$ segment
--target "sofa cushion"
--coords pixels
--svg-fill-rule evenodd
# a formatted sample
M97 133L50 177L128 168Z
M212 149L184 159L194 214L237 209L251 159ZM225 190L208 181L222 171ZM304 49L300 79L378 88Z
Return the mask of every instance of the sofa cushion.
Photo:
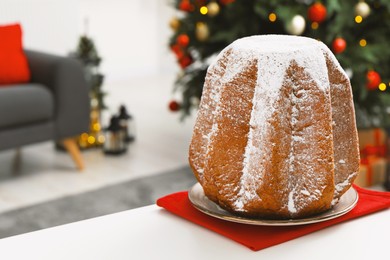
M5 86L0 89L0 128L7 128L30 124L38 122L48 121L52 119L54 115L54 99L52 93L44 86L40 84L18 84L20 85Z
M27 59L22 47L22 30L20 24L11 24L13 25L0 26L0 87L5 84L24 83L28 82L30 78L30 72Z

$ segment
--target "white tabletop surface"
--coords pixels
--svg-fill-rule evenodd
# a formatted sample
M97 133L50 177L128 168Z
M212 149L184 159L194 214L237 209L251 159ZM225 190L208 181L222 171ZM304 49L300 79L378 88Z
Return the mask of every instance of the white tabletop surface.
M51 259L91 259L95 260L104 259L179 259L184 260L193 259L285 259L389 259L390 251L390 210L386 210L328 228L285 243L255 252L246 247L174 215L154 205L136 209L56 227L3 239L0 240L0 259L38 259L42 260Z

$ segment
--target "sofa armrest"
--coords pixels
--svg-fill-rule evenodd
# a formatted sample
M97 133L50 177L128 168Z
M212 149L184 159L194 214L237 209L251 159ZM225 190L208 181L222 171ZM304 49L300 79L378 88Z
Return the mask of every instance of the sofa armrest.
M25 50L27 57L31 73L31 81L35 83L40 83L46 86L52 91L55 101L55 137L57 140L76 135L88 131L90 107L89 94L88 86L85 79L84 70L80 62L73 58L57 56L40 52Z

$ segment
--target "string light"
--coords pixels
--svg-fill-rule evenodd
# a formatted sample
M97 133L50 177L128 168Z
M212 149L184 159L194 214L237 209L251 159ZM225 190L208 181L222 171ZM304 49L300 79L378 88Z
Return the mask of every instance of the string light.
M208 12L208 8L206 6L202 6L200 9L200 13L203 15L206 15Z
M385 91L387 88L386 84L382 82L383 83L380 83L378 87L380 89L378 90Z
M317 22L312 22L311 24L311 28L314 30L318 29L319 25Z
M277 18L276 14L274 13L270 13L269 16L270 17L268 17L270 22L275 22Z
M86 140L88 139L88 134L87 133L83 133L81 136L81 139Z
M101 128L99 123L94 123L93 125L93 129L96 131L100 131Z
M363 17L359 15L358 14L355 18L355 22L359 24L363 21Z
M88 141L89 144L94 144L95 142L95 137L91 136L89 136L87 141Z
M98 142L100 143L104 143L105 139L106 138L102 135L101 134L98 138Z
M367 41L365 39L361 39L359 42L359 44L361 47L365 47L367 45Z

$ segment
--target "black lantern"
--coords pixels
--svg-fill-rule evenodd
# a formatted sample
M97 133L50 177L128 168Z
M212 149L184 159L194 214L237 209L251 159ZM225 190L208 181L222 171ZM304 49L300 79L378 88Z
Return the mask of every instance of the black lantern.
M119 123L120 125L123 129L125 133L125 141L127 142L131 142L135 140L135 128L133 116L129 114L125 106L123 105L120 106L119 115Z
M125 141L125 133L123 128L121 127L119 118L116 116L112 116L110 121L110 125L105 129L105 140L103 148L104 153L107 154L118 155L124 153L127 149L127 145Z

